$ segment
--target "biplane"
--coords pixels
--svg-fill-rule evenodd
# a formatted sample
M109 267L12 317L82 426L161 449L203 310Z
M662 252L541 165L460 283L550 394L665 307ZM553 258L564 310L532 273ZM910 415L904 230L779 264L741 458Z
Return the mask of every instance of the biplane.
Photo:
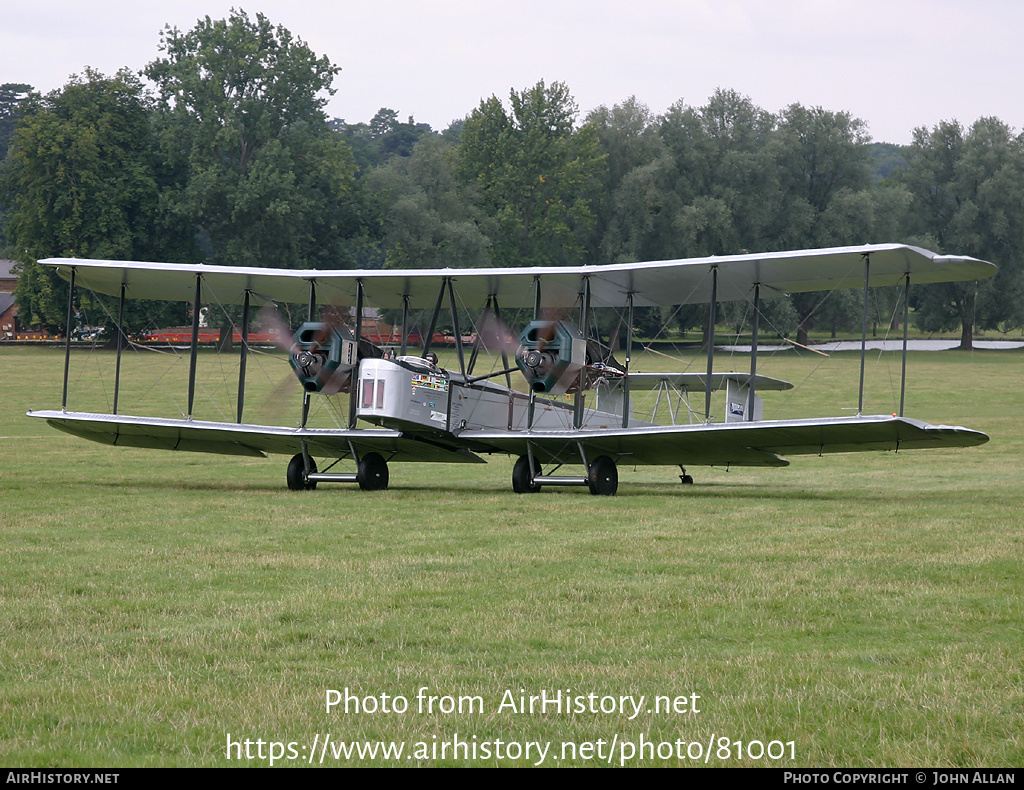
M687 468L701 465L783 467L791 455L972 446L988 441L986 434L963 427L935 425L903 416L909 285L984 279L996 273L993 264L969 257L942 255L907 245L889 244L577 267L404 270L293 270L60 258L43 260L69 282L68 324L77 287L118 298L122 316L125 298L187 302L193 304L187 410L173 419L118 414L117 381L110 415L68 410L68 340L61 409L28 412L59 430L108 445L253 456L291 455L285 479L291 490L309 490L328 482L357 483L363 491L387 488L390 464L400 462L482 463L492 454L516 457L511 480L515 493L533 493L549 486L580 486L599 496L616 494L619 464L679 466L683 483L693 483ZM790 388L792 384L757 373L761 301L793 293L864 287L864 302L859 401L855 416L765 421L760 392ZM302 304L307 316L288 343L289 362L302 386L302 418L287 426L246 423L244 405L249 329L254 309L274 303ZM700 372L643 373L630 369L635 308L707 303L706 366ZM193 419L200 304L234 305L242 326L235 422ZM874 286L903 286L904 336L899 414L863 415L868 290ZM715 335L717 303L742 300L753 306L749 373L715 371ZM698 418L666 425L634 413L632 396L643 391L704 400ZM402 338L397 348L383 349L364 338L362 320L367 306L401 312ZM597 336L592 311L603 306L619 310L627 327L621 364ZM310 400L348 392L347 422L331 429L307 425ZM456 362L447 369L436 364L430 345L440 319L450 322ZM502 368L481 374L474 368L487 334L495 335ZM429 326L415 354L407 343L410 310L416 307L429 316ZM478 306L482 329L467 341L459 319L466 305ZM517 335L503 321L514 308L530 319ZM347 324L321 320L320 307L345 308ZM118 375L125 337L117 332ZM513 373L522 375L526 387L513 387ZM332 471L341 462L356 471Z

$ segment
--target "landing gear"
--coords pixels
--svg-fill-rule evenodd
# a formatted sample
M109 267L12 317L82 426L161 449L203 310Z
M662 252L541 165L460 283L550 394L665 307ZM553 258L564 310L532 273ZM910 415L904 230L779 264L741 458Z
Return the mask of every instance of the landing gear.
M686 485L690 485L694 483L692 476L686 473L685 467L680 466L681 473L680 478L681 484Z
M617 490L618 480L616 462L607 456L599 456L587 466L587 476L551 475L543 476L540 462L535 457L532 461L528 455L518 457L514 467L512 477L513 490L517 493L537 493L543 485L568 486L586 486L592 495L614 496Z
M616 462L607 456L599 456L588 466L588 476L587 480L590 493L596 495L612 496L616 494L618 481Z
M389 479L389 473L387 462L380 454L371 452L364 455L359 460L356 478L361 490L367 491L384 490L388 487Z
M512 477L512 483L513 491L518 494L529 493L536 493L540 491L541 485L533 483L533 477L541 474L541 467L539 462L534 458L532 471L531 468L530 459L526 454L518 458L514 466Z
M287 483L289 490L296 491L300 491L315 490L317 483L307 479L306 463L303 453L297 453L290 461L287 470ZM309 458L309 473L316 473L317 469L314 459Z
M295 491L315 490L318 482L357 483L363 491L385 490L389 485L389 472L387 462L380 454L371 452L361 457L357 463L357 473L329 473L330 467L326 473L319 473L315 461L311 458L306 459L302 453L296 454L289 463L287 471L288 489Z

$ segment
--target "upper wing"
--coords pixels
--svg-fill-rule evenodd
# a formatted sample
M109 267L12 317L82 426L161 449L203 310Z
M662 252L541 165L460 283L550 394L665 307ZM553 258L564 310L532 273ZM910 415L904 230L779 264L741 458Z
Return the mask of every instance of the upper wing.
M406 297L419 304L432 302L447 279L452 281L467 304L483 304L488 296L495 295L502 307L532 307L538 281L545 306L571 306L589 281L592 306L624 306L631 295L636 306L672 305L709 302L711 295L711 270L717 270L717 300L733 301L746 299L756 284L762 286L762 299L790 293L864 286L866 257L870 259L869 286L897 285L909 274L913 284L974 280L994 276L995 265L969 257L945 256L907 245L887 244L595 266L424 270L295 270L55 258L39 261L53 266L68 280L73 269L78 283L96 292L117 295L125 284L127 297L171 301L192 301L196 275L202 275L204 298L239 305L248 290L253 304L264 301L305 303L309 296L309 281L315 281L320 302L343 306L355 304L356 281L362 283L367 303L379 307L401 307Z
M280 427L257 425L56 411L33 411L29 416L45 419L52 427L71 434L105 444L147 448L264 457L265 453L295 454L302 451L304 444L312 454L329 457L345 457L354 449L359 454L376 452L396 461L485 463L485 461L464 448L455 448L408 436L398 431L381 429L340 430Z
M989 441L987 434L962 427L933 425L913 419L887 416L858 417L686 425L592 431L524 432L500 431L464 431L460 436L473 449L484 452L487 448L513 454L526 454L528 445L542 461L572 463L579 458L578 445L582 444L588 456L608 455L626 464L649 465L686 465L787 466L788 462L780 454L792 455L881 450L892 450L974 446Z

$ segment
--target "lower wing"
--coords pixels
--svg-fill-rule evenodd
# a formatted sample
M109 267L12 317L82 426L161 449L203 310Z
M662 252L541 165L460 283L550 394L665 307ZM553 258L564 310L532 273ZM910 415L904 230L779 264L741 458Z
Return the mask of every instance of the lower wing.
M305 448L311 453L334 458L377 451L395 461L484 463L476 453L526 454L530 450L546 463L576 463L582 448L588 457L605 455L636 465L721 465L782 467L789 464L784 455L961 447L987 443L988 435L968 428L930 424L907 418L880 416L666 426L623 429L547 431L465 430L442 441L435 436L383 429L311 429L59 411L28 412L56 428L77 436L110 445L263 457L266 453L295 454Z
M33 411L28 416L44 419L53 427L76 436L109 445L262 457L267 453L294 454L302 451L304 445L311 454L335 457L376 452L394 461L486 463L467 449L440 444L427 437L409 436L398 431L379 429L338 430L282 427L231 423L56 411Z
M580 444L589 458L604 455L639 465L688 465L785 466L789 463L782 455L818 454L845 452L961 447L975 446L987 442L989 437L982 432L955 426L933 425L913 419L888 416L863 416L859 417L664 426L594 431L523 432L503 431L463 431L460 436L470 448L479 451L526 455L528 446L546 462L568 462L579 457Z

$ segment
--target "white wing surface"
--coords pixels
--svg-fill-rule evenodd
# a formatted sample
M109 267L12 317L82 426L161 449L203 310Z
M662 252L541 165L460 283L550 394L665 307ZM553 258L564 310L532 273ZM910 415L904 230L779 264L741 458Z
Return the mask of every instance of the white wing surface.
M971 257L945 256L907 245L888 244L579 267L399 270L295 270L59 258L43 259L40 263L53 266L67 280L74 268L78 284L100 293L117 295L123 283L129 298L190 302L194 297L196 274L202 275L204 297L227 304L239 304L248 290L254 305L264 301L304 303L309 297L309 281L315 280L320 303L353 306L357 280L363 283L368 306L400 308L406 296L418 305L432 304L444 282L449 278L467 305L483 304L487 297L494 294L503 308L532 307L538 281L544 306L571 306L588 279L593 307L623 307L631 294L636 306L672 305L709 302L711 294L711 270L717 271L719 301L746 300L756 284L762 286L761 298L804 292L864 286L866 258L871 260L868 273L870 286L898 285L909 273L912 284L975 280L994 276L995 265Z

